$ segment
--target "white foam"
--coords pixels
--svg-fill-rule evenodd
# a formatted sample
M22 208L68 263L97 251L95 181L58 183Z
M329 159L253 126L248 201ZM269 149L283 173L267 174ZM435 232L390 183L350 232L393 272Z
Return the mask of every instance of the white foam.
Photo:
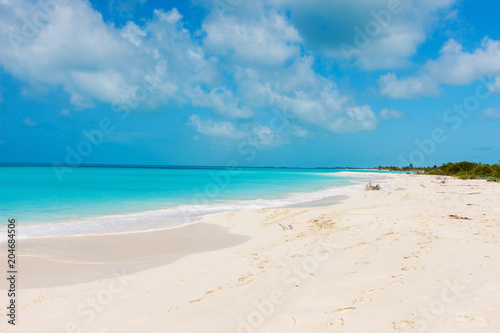
M196 205L184 205L173 208L126 214L101 216L89 219L68 222L18 226L18 238L42 238L62 236L78 236L142 232L174 228L201 221L205 216L218 213L225 212L266 208L275 208L323 199L363 190L365 185L357 184L347 186L337 187L315 192L293 194L286 198L280 199L261 199L241 201L230 201L216 204ZM383 183L383 188L389 186Z

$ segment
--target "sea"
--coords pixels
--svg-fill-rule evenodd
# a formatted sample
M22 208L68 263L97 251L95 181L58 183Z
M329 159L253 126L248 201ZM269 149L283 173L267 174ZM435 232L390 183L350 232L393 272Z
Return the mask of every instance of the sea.
M281 207L315 201L363 190L366 182L360 181L366 176L362 170L356 171L355 177L342 172L354 170L330 169L254 168L218 167L155 167L107 166L75 167L62 171L50 166L0 166L0 218L7 224L8 219L16 219L18 238L34 238L138 232L174 228L201 221L207 215L238 210Z

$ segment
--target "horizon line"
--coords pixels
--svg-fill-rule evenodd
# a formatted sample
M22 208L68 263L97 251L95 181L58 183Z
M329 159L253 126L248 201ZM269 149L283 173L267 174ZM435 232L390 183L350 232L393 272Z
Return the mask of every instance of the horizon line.
M128 168L156 168L158 169L163 168L167 169L180 168L226 168L229 166L207 165L152 165L118 164L90 164L68 165L62 164L58 166L63 166L71 168L85 167L89 167ZM282 166L277 167L275 166L234 166L234 168L263 168L286 169L345 169L368 170L377 169L377 167L334 167L320 166L316 167ZM0 166L47 166L51 167L57 165L54 163L45 163L11 162L0 162Z

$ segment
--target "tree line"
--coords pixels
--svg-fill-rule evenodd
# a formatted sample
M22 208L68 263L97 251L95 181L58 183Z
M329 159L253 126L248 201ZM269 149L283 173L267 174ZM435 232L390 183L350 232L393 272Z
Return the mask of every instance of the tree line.
M500 182L500 161L496 164L486 164L463 161L454 163L450 162L439 166L434 165L433 167L415 167L411 164L405 167L386 166L388 167L379 166L377 170L384 170L406 172L416 172L424 174L447 176L457 177L461 179L487 179L487 180Z

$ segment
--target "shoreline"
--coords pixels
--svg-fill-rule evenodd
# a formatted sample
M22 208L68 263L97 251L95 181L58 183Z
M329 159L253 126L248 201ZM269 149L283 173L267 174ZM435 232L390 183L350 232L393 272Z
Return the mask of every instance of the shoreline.
M500 268L495 263L500 254L500 185L484 181L464 181L447 177L444 183L432 176L393 174L391 190L354 192L347 195L333 205L236 211L207 216L203 221L186 227L158 232L123 235L19 240L19 328L27 331L64 332L65 325L73 323L84 332L161 332L166 327L175 332L331 332L336 330L347 332L404 332L408 331L449 332L496 332L500 326L499 280ZM292 225L293 229L283 230L280 224ZM10 331L2 319L0 329ZM87 302L95 299L96 308Z
M274 198L264 199L234 200L198 205L190 205L184 204L168 208L120 214L97 216L69 222L51 222L23 224L18 227L20 231L35 232L34 236L29 235L18 239L39 239L59 237L77 237L114 235L155 232L179 228L201 222L205 217L216 214L242 210L294 207L307 207L317 202L325 204L329 202L334 203L336 198L350 193L365 190L361 188L352 188L370 181L383 182L389 173L367 172L361 173L354 171L342 171L326 174L333 177L353 177L348 181L352 184L322 189L310 192L293 192ZM144 219L159 218L162 214L169 218L168 214L175 214L174 218L193 219L186 222L165 226L156 225L146 229L114 230L101 231L97 230L88 232L85 227L99 228L98 223L103 228L113 228L105 224L115 222L119 225L122 220L135 219L139 222ZM61 229L53 234L36 233L38 229L42 230L53 227L55 229ZM196 206L199 210L193 212L188 208ZM84 233L70 230L76 228L86 232ZM229 206L240 206L236 208L226 208ZM0 244L6 240L0 238ZM262 205L259 207L252 207L252 205ZM0 232L5 231L0 227ZM313 196L321 196L317 199Z

